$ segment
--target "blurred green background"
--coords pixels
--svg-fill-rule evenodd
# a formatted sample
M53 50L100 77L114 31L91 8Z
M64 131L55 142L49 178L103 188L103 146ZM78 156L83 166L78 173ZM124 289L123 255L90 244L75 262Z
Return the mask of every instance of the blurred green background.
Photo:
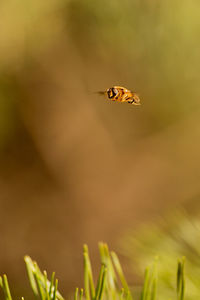
M64 295L81 285L82 271L82 244L87 243L96 262L98 256L97 241L104 240L115 250L119 239L128 229L165 212L173 210L175 206L199 195L200 161L200 101L200 20L199 16L200 4L197 0L185 1L133 0L115 1L70 0L28 1L9 0L0 2L0 192L0 271L6 273L17 288L13 293L27 295L22 278L25 274L22 258L27 253L49 272L55 271L60 281L60 290ZM136 91L140 96L142 105L137 107L118 103L112 103L94 93L115 85L121 85Z

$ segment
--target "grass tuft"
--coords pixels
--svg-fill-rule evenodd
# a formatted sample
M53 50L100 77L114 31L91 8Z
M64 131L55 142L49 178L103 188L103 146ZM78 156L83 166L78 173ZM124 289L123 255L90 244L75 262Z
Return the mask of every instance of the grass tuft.
M97 280L95 285L89 253L87 245L84 245L83 251L84 265L84 288L82 289L76 288L74 295L74 300L84 300L82 299L91 300L134 300L139 299L131 291L127 282L118 257L115 252L110 252L106 243L100 243L99 247L101 262L101 266ZM48 280L47 271L41 272L36 262L33 261L28 255L24 258L31 288L37 299L44 300L64 300L64 299L58 290L58 281L55 277L55 273L52 273L50 281ZM140 300L157 300L157 260L155 260L154 264L146 268L144 278L144 283L141 289ZM176 288L177 300L184 300L185 288L185 273L184 275L185 258L183 258L178 260L177 271L177 279ZM4 300L12 300L8 282L6 275L3 275L0 279L0 288L4 291ZM24 300L23 296L21 299Z

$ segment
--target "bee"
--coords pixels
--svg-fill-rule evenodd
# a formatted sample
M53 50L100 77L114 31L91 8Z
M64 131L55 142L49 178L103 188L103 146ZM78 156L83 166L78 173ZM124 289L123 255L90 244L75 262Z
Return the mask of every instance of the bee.
M105 95L109 98L108 99L112 101L125 102L135 105L140 105L140 100L139 96L135 93L123 87L119 86L114 86L110 88L109 88L105 91L101 91L97 93Z

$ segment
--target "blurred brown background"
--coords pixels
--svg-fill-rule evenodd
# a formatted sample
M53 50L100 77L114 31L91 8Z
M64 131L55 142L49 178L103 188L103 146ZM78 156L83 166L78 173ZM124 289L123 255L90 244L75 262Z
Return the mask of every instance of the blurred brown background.
M55 271L60 281L60 290L65 295L78 285L82 285L82 244L87 243L95 263L98 256L97 242L102 240L107 242L111 248L117 250L118 240L128 228L154 217L166 210L172 211L176 205L199 194L200 164L199 156L200 150L200 71L200 20L199 15L200 3L196 1L152 1L146 0L106 1L76 0L24 1L11 0L0 2L0 202L0 272L7 273L16 295L28 295L24 288L25 268L22 261L23 255L28 254L49 272ZM117 103L112 103L94 93L114 85L122 85L139 93L142 103L139 107Z

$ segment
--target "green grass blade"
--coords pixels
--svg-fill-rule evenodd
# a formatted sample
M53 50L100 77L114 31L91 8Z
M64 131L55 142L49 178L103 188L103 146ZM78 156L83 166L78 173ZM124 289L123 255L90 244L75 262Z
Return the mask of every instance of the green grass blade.
M90 292L89 277L87 265L87 254L85 253L83 254L84 260L84 284L85 294L86 300L90 300Z
M79 290L79 288L76 288L74 295L74 300L78 300Z
M157 290L157 263L158 257L156 257L154 261L154 264L152 272L151 286L150 287L151 291L150 300L156 300Z
M48 284L47 273L48 272L44 271L45 286L45 298L46 300L50 300L49 291Z
M58 285L58 281L56 278L55 283L54 292L52 300L57 300L57 293Z
M179 300L179 296L181 287L181 261L178 261L177 272L177 296Z
M127 300L131 300L132 298L130 291L129 290L126 294L125 300L126 299Z
M156 300L156 296L157 286L157 279L158 278L154 277L152 285L151 300Z
M121 265L119 261L118 257L115 252L112 251L111 254L111 256L113 260L113 262L118 274L123 287L126 293L127 292L129 291L129 287L125 278Z
M91 296L93 300L95 297L95 289L91 264L89 256L89 253L87 245L84 245L84 265L85 283L85 287L86 299L90 300L90 293L91 291Z
M157 284L157 278L155 275L152 282L151 294L151 298L149 299L153 300L156 300Z
M182 284L181 295L180 300L184 300L185 292L185 257L183 257L182 260Z
M3 281L1 275L0 278L0 286L3 290Z
M35 278L34 274L35 270L33 263L33 262L29 256L25 256L24 259L25 262L28 275L30 284L33 291L36 296L40 295L39 294L36 281L35 282Z
M150 273L149 268L146 268L145 272L144 281L142 292L140 300L147 300L147 297L149 285L149 278L150 274L148 273Z
M12 298L8 282L7 277L4 273L3 278L3 282L4 290L6 294L6 298L7 296L6 300L12 300Z
M41 271L38 266L36 262L33 262L31 258L27 256L24 259L25 261L28 274L30 283L34 293L37 296L44 297L46 293L46 289L48 291L48 295L46 295L46 298L50 297L50 299L52 299L55 288L53 283L54 281L55 274L53 273L52 275L51 282L46 278L45 280L45 276ZM64 299L61 294L57 291L56 294L57 299L60 300L64 300ZM40 287L40 291L39 289Z
M184 268L185 270L185 259L183 256L182 260L178 260L177 275L177 299L180 300L184 300L185 288L185 276L184 272L185 274Z
M80 296L79 300L82 300L83 298L83 289L80 289Z
M101 300L103 297L105 289L105 284L107 277L107 268L104 268L104 272L103 273L101 285L99 295L98 300Z
M101 260L101 263L105 265L107 269L107 279L105 283L105 290L109 299L115 300L119 293L119 289L117 283L117 279L111 258L107 244L103 243L99 243L99 248Z
M54 285L55 273L56 272L53 272L51 278L49 290L49 296L51 300L52 298L52 293Z
M101 267L97 281L96 290L95 295L97 296L94 298L98 299L99 295L102 282L103 275L105 267L103 264Z
M0 283L4 293L6 300L12 300L11 292L10 291L8 282L7 277L4 273L3 277L1 277Z
M42 285L38 274L37 273L33 274L35 275L35 279L37 284L38 289L40 298L42 299L40 300L46 300L45 297L45 292Z
M124 298L124 296L125 292L123 287L120 292L120 300L123 300Z
M115 284L117 283L117 279L113 265L110 254L108 246L105 242L103 245L102 243L102 246L104 250L103 252L104 254L105 265L107 266L108 270L108 274L110 281L112 289L113 288L115 288Z

